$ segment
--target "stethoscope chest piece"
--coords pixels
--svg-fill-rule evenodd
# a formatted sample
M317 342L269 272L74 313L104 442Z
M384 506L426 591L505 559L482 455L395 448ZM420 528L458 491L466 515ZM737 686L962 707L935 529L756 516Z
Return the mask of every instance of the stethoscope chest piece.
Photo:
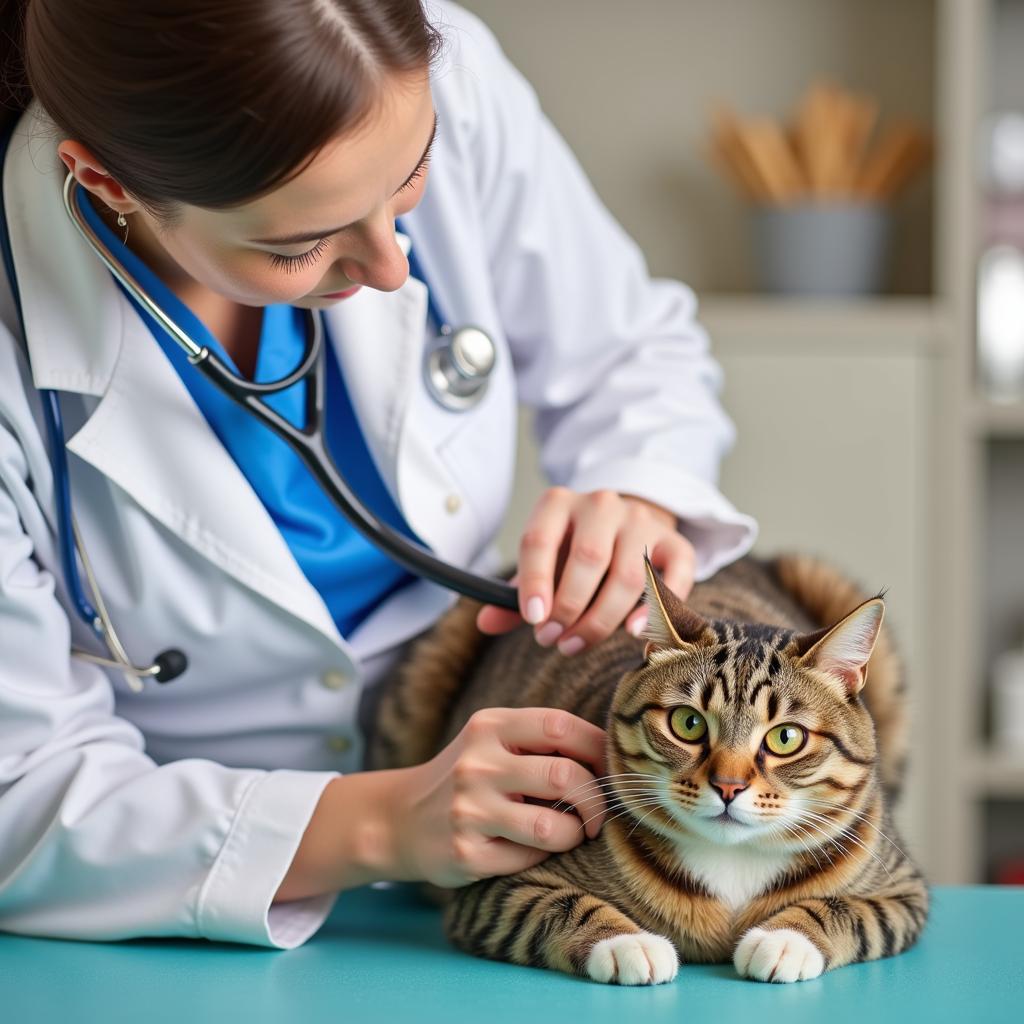
M429 392L443 407L456 411L462 411L472 407L483 398L496 361L496 347L490 335L479 327L465 326L455 329L445 326L428 352L424 365L425 382Z

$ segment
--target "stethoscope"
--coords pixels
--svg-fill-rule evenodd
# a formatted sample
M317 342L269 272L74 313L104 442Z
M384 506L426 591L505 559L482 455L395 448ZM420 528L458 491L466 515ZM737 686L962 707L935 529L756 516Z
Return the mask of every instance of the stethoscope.
M70 173L63 187L64 209L87 243L126 290L187 353L188 360L220 390L280 436L294 450L344 516L367 539L410 572L482 602L515 609L518 605L516 588L501 580L480 576L443 561L378 518L354 494L331 457L323 439L324 359L322 317L311 309L304 355L291 373L272 382L256 383L235 375L213 351L197 344L163 311L110 252L85 219L78 206L78 184ZM180 676L189 665L185 653L173 648L160 653L148 667L132 663L111 621L73 514L63 427L58 392L39 388L51 448L61 561L68 591L80 617L107 647L109 658L73 647L73 656L122 671L134 692L142 691L145 678L164 684ZM494 342L480 327L468 326L453 330L440 315L428 286L428 312L440 331L425 353L423 379L430 394L447 409L465 410L482 398L497 357ZM300 429L273 410L263 399L306 380L306 423ZM25 334L20 297L4 211L0 243L24 340ZM410 275L426 284L418 259L409 250ZM85 572L93 601L87 599L78 570L76 552ZM0 167L5 154L7 139L0 154Z

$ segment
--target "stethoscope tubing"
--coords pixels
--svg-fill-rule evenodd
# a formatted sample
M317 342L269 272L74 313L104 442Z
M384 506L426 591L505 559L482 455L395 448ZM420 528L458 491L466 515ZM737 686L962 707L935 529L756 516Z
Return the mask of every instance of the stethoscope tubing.
M341 512L364 537L412 573L478 601L514 610L518 607L517 589L503 581L478 575L445 562L380 519L358 499L339 470L325 444L323 434L324 368L322 317L314 311L310 318L311 327L302 361L290 374L271 382L247 381L236 374L208 347L197 345L148 295L130 273L107 253L103 244L77 208L77 181L68 173L63 190L64 205L74 225L112 273L186 352L191 363L217 388L267 426L294 450ZM303 380L307 380L305 425L299 429L265 403L264 396L280 392ZM76 602L83 617L95 627L96 613L85 599L79 581ZM67 509L70 523L70 498L63 445L57 445L64 468L62 510ZM72 553L64 562L70 583L79 579ZM60 426L59 406L56 423Z

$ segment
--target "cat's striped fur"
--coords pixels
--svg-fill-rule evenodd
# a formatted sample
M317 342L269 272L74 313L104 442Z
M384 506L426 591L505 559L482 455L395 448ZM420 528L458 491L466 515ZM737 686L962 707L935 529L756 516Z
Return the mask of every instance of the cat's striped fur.
M926 919L929 898L922 875L900 848L887 803L900 781L906 746L902 672L882 621L881 599L866 600L844 576L811 557L783 557L768 563L746 558L695 587L685 606L648 570L648 644L620 630L606 641L569 659L536 644L528 627L495 639L480 636L473 623L477 605L461 601L416 648L388 686L380 706L371 766L396 767L426 761L456 735L473 713L489 707L544 706L563 708L606 728L609 814L600 836L517 875L487 879L454 892L446 910L446 931L458 946L474 954L624 983L662 982L675 975L677 961L733 961L741 974L763 980L796 981L848 963L897 954L915 941ZM806 727L805 748L792 756L773 756L761 742L771 726L792 721ZM699 744L682 742L668 724L671 708L693 706L707 720L707 735ZM749 824L710 820L728 791L711 787L733 779L731 809ZM867 663L867 687L855 663L858 644Z

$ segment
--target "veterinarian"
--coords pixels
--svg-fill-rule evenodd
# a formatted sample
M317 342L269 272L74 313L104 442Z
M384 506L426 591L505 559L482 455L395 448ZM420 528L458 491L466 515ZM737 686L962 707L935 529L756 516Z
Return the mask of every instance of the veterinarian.
M420 576L351 524L293 448L200 371L216 362L240 385L289 378L315 338L322 347L323 429L330 454L382 533L419 546L446 571L489 577L499 568L493 542L507 509L514 475L517 402L534 407L549 489L532 511L520 545L513 609L485 605L477 623L494 634L525 621L568 657L619 627L641 630L644 548L678 594L750 548L756 527L716 491L716 469L732 433L716 399L719 375L685 286L649 279L640 253L603 208L528 87L480 21L448 3L390 0L35 0L7 6L5 79L15 90L3 174L6 263L0 305L0 931L90 939L177 935L293 948L318 929L339 890L379 879L424 879L450 886L521 869L583 840L580 817L523 801L523 795L574 803L591 837L601 824L602 804L574 796L601 768L604 732L570 715L539 708L480 713L432 762L400 771L361 772L376 683L455 598L454 592ZM301 429L314 388L309 377L267 399L282 419Z

